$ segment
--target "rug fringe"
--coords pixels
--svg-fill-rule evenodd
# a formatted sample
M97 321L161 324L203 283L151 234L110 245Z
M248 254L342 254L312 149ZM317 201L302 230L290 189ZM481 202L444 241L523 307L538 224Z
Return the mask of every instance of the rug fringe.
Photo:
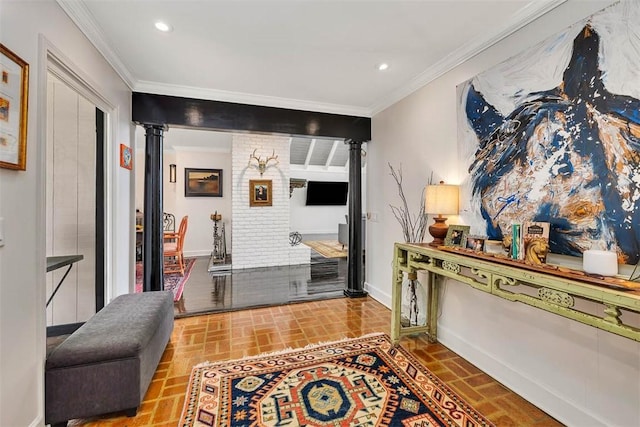
M347 341L388 335L386 333L380 332L375 332L356 337L344 337L338 340L324 341L309 344L303 347L295 348L289 347L279 350L261 353L257 355L247 356L237 360L247 361L258 358L276 356L294 351L307 350L317 347L343 343ZM197 369L209 366L218 363L228 361L233 359L227 359L223 360L218 360L213 362L209 361L204 361L193 366L192 369Z

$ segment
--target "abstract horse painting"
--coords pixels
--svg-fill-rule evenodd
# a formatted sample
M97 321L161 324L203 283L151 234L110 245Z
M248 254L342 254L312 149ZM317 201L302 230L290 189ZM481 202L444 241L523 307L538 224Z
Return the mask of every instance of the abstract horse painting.
M465 213L473 231L487 234L490 239L502 239L513 222L544 221L551 223L550 252L577 256L590 248L616 251L620 262L635 263L640 259L640 99L640 5L636 2L624 2L612 6L571 27L562 33L479 75L459 86L459 151L468 177L463 186L471 201Z

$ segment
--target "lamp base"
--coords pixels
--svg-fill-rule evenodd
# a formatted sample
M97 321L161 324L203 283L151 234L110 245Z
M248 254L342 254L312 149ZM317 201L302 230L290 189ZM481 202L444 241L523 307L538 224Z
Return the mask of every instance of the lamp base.
M446 223L447 217L438 216L433 218L435 223L429 226L428 229L430 234L433 238L433 241L428 244L433 247L444 246L444 239L446 236L449 228Z

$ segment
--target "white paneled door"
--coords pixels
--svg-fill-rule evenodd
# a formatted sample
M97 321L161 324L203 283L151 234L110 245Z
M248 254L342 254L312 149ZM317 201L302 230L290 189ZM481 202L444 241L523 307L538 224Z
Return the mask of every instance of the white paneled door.
M95 313L96 297L96 107L53 74L49 72L47 92L47 158L46 162L47 174L46 202L47 224L46 234L47 256L82 254L85 258L74 265L47 309L47 326L84 322ZM47 274L47 299L51 295L66 270L63 268Z

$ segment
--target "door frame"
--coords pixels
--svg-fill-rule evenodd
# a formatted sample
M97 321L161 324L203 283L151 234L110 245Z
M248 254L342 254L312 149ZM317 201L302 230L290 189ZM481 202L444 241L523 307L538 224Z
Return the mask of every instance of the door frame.
M39 70L38 93L40 97L38 115L38 135L40 144L37 173L38 200L37 204L38 220L43 230L46 229L46 167L47 93L47 77L50 72L65 83L74 91L88 100L104 113L104 142L103 146L104 174L100 180L104 183L103 215L104 219L104 257L103 262L104 268L103 285L101 300L105 302L111 300L115 292L113 283L115 275L114 254L115 229L114 222L114 213L117 208L117 199L114 195L115 188L112 183L115 175L114 169L116 164L115 135L117 135L118 109L101 92L100 88L68 58L49 40L45 36L39 35ZM46 256L44 232L38 246L43 264ZM46 280L44 274L39 293L44 301L46 300ZM42 323L46 326L46 310L42 309ZM98 302L98 292L96 288L96 302Z

